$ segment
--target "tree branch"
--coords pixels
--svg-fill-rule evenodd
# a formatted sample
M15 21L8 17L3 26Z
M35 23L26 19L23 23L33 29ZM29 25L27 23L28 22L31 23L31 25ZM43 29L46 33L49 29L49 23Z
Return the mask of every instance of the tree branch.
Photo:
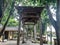
M53 19L52 14L50 10L48 5L46 5L46 7L49 17L49 19L51 23L54 27L55 28L56 28L55 23L56 25L56 21Z
M15 0L12 2L12 3L11 7L8 18L7 19L3 27L3 28L0 33L1 33L2 35L5 30L7 24L10 18L13 13L14 12L12 12L14 7L15 1Z

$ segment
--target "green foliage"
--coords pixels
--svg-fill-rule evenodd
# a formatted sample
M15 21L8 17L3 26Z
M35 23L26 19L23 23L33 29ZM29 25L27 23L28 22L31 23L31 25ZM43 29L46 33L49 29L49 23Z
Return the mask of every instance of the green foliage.
M8 26L18 26L18 21L14 20L16 19L11 19L11 17L7 25Z
M56 3L56 0L41 0L41 3L49 3L47 4L52 3Z
M9 15L11 15L13 12L14 14L14 8L11 7L11 4L13 7L12 2L15 0L7 0L8 1L7 4L8 2L6 9L4 11L4 15L2 19L1 24L4 25ZM13 15L11 17L8 24L6 25L9 26L17 26L18 24L18 23L15 19ZM6 1L6 0L5 0L4 3L5 5ZM10 12L10 10L11 10L11 11ZM12 10L13 10L13 11L12 12Z

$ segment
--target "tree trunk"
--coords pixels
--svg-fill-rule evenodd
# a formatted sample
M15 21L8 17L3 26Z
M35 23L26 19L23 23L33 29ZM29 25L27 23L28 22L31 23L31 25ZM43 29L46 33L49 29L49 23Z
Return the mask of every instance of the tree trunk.
M56 21L53 19L52 14L49 8L48 3L46 6L47 11L47 15L49 15L49 20L54 27L56 28L55 23L56 25Z
M3 28L0 33L1 33L2 35L5 30L5 28L9 20L11 15L12 15L13 11L12 13L14 7L15 1L13 1L11 7L11 11L10 9L9 15L3 27Z
M2 10L3 4L3 0L0 0L0 23L3 15L3 8Z
M60 45L60 0L57 0L57 9L56 16L57 20L56 27L57 39L58 43L57 41L58 45Z
M56 31L57 41L57 45L60 45L60 0L57 0L57 10L56 15L57 21L54 21L53 17L52 19L52 15L50 11L49 6L46 7L49 17L51 23L54 27Z

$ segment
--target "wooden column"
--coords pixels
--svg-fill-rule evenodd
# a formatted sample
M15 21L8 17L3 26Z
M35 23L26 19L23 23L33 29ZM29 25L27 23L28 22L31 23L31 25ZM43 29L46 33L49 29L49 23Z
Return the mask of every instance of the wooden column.
M33 33L32 35L32 29L31 32L31 40L32 42L32 37Z
M27 27L27 41L28 39L28 32L29 28L28 30L29 26L30 25L27 25L28 29Z
M22 43L25 43L25 39L24 41L25 37L25 33L24 24L23 27L23 38Z
M36 42L36 25L34 25L34 39Z
M28 39L28 27L26 30L26 42Z
M33 40L34 38L34 28L33 30Z
M5 36L4 32L5 34L5 32L4 30L2 37L2 42L4 42Z
M0 36L0 40L2 43L2 40L3 36Z
M51 24L49 24L50 32L50 45L52 45L52 28Z
M17 43L17 45L19 45L20 41L20 37L21 25L21 18L19 14L19 21L18 32Z
M39 22L40 34L40 45L43 45L42 33L42 23L41 18L40 16Z
M8 36L8 40L10 40L10 32L9 30Z

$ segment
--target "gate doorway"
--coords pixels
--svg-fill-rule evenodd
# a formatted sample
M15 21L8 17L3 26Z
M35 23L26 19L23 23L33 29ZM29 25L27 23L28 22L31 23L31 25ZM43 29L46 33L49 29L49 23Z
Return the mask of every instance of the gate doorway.
M8 33L10 32L6 31L5 32L5 39L8 39Z

